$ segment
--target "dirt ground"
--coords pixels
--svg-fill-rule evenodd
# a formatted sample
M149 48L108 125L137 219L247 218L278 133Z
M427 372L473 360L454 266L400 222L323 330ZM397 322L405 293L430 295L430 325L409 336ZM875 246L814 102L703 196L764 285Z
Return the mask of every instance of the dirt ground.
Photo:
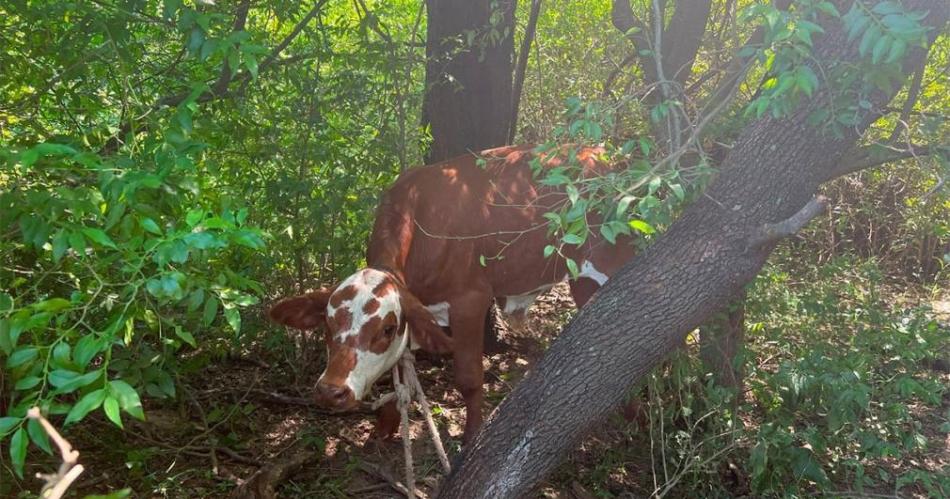
M380 441L372 437L375 417L367 413L339 415L323 414L307 404L310 388L323 369L322 345L300 337L299 351L284 359L248 357L213 363L198 374L182 380L185 387L177 406L147 403L145 423L126 420L126 432L116 429L97 412L93 417L103 421L80 425L69 432L87 470L74 487L75 497L132 487L134 497L225 497L265 465L299 464L277 489L281 497L345 497L374 498L405 497L396 489L403 480L402 440ZM539 489L541 498L588 499L597 496L581 483L598 483L601 489L622 497L648 497L652 491L650 452L613 452L619 445L639 450L650 443L634 422L625 422L619 415L613 422L595 431ZM524 325L503 330L499 351L486 356L486 414L510 392L532 364L536 362L574 310L567 286L559 286L535 302ZM450 457L459 452L464 416L463 403L451 384L450 361L420 358L416 366ZM423 418L415 412L411 425L416 482L423 498L431 494L441 475L440 465L425 431ZM918 407L927 438L938 443L923 465L936 470L950 460L950 434L936 430L950 406L949 395L939 411ZM730 482L738 497L748 485L732 465L713 478ZM28 459L27 475L53 469L55 461L35 455ZM27 479L20 484L26 490L39 490L38 480ZM389 382L376 384L377 395L390 388Z

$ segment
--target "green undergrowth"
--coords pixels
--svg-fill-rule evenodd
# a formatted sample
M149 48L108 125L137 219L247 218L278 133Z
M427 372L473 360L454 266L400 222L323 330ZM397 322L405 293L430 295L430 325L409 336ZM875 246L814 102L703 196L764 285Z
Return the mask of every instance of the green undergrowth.
M950 325L930 308L931 299L939 299L941 287L889 282L873 261L843 256L822 265L805 265L778 254L750 287L746 304L746 350L738 360L746 373L743 399L735 410L728 390L715 386L703 370L691 336L687 348L653 374L646 384L645 416L638 422L619 422L573 457L572 462L559 473L558 479L575 480L599 497L615 497L631 491L670 497L787 497L893 495L904 497L947 497L950 493L950 465L947 461L946 435L950 430L949 377L933 367L950 354Z

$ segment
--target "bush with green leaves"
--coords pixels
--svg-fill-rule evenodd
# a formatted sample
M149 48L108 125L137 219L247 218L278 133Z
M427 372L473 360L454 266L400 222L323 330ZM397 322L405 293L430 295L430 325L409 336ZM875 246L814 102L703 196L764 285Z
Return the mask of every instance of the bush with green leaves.
M845 256L825 265L806 264L790 256L786 247L750 287L746 304L747 345L739 360L746 372L744 400L735 406L730 390L716 385L692 350L696 343L692 340L644 382L649 394L644 422L619 424L628 443L604 452L591 472L582 474L594 491L608 498L613 496L605 477L643 470L650 475L635 482L660 496L696 495L720 498L744 493L755 497L805 497L849 491L857 495L879 491L922 491L933 498L950 495L950 464L937 469L923 467L927 454L939 451L942 442L930 440L926 434L936 431L939 438L950 432L950 415L942 405L949 388L945 375L927 367L950 352L950 327L939 323L927 305L894 305L901 289L885 286L885 278L874 262ZM631 396L643 397L639 388Z
M0 424L0 436L8 437L10 455L16 472L22 473L28 440L49 453L49 442L34 420L25 420L27 408L38 405L45 414L65 414L65 425L81 421L89 412L101 409L114 424L123 427L122 412L141 420L144 416L140 391L159 398L175 396L175 377L186 350L216 351L233 343L241 331L241 308L257 303L261 286L241 274L244 264L265 246L261 231L247 225L248 210L231 200L213 195L201 158L203 146L173 132L143 143L143 153L132 157L106 159L75 144L45 142L28 148L0 148L0 225L6 232L0 246L0 351L5 359Z

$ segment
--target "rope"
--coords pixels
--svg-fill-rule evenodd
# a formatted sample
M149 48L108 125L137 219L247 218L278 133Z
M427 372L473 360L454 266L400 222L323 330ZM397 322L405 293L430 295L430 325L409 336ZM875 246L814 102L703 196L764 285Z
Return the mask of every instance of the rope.
M431 409L415 371L414 363L415 359L411 351L406 350L392 370L392 374L395 391L384 395L371 405L374 410L390 402L395 398L401 417L401 430L403 443L407 496L411 499L415 499L415 479L414 475L408 412L413 398L418 403L420 411L424 417L435 449L444 472L448 474L451 470L448 458L443 446L439 433L431 414ZM402 376L399 374L402 367Z

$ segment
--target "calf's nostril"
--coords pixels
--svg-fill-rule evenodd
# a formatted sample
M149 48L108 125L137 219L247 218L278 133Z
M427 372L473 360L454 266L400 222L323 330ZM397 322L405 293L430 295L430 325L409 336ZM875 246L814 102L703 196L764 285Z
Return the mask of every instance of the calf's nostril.
M332 385L321 384L317 386L317 393L318 399L322 399L326 405L341 405L349 400L350 391L349 387Z

